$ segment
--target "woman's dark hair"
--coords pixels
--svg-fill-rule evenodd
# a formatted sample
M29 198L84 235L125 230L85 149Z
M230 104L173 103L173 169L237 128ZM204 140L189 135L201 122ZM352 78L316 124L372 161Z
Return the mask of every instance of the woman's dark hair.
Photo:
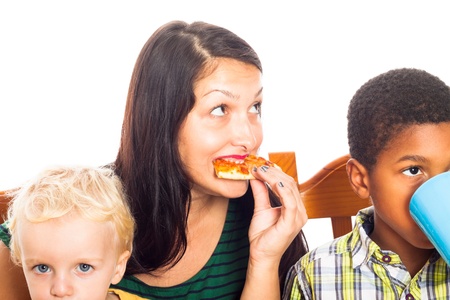
M187 23L180 21L174 21L161 26L149 39L141 51L134 68L129 89L122 130L121 144L115 164L116 172L122 179L130 200L130 205L137 224L133 254L127 266L127 274L146 273L162 267L175 265L186 250L187 241L185 232L191 197L190 192L190 180L183 167L178 148L179 128L195 104L194 83L215 65L213 63L216 58L230 58L255 66L262 72L260 60L254 50L241 38L224 28L201 22Z
M418 124L448 122L450 121L450 89L444 82L437 77L422 70L404 68L402 69L395 69L379 75L366 82L355 94L350 103L347 116L348 122L348 139L351 156L356 159L367 168L371 170L377 160L378 155L383 151L390 141L394 138L404 129L412 125Z

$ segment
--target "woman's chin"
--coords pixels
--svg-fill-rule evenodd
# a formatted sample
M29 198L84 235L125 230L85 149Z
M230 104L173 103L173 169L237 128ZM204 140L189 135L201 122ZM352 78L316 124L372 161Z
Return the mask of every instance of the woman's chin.
M222 190L222 194L223 196L231 199L232 198L238 198L242 196L246 193L248 189L249 181L247 180L226 180L228 181L224 184L224 188Z

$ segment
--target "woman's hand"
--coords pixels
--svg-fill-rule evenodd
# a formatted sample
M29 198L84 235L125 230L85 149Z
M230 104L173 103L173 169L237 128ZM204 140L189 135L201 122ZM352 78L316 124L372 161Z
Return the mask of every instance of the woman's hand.
M280 299L279 288L278 269L282 256L295 237L297 236L307 220L307 214L299 193L297 184L292 178L276 168L264 166L252 171L257 180L251 180L250 182L254 197L255 205L254 213L249 230L250 252L249 264L247 274L247 278L242 298L251 298L259 295L265 299ZM280 199L282 205L279 207L272 207L269 199L268 188L270 188Z

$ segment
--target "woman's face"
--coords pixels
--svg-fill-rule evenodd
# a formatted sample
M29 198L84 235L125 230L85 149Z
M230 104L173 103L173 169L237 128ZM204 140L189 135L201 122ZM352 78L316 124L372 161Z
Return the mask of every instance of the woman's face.
M232 59L223 58L216 60L217 64L213 72L197 81L193 88L196 99L194 106L181 126L179 138L179 150L184 164L193 184L192 195L199 195L206 194L223 196L229 198L235 198L243 195L248 188L248 181L240 181L221 179L216 177L213 166L213 160L218 157L229 156L242 158L249 154L255 154L262 143L262 126L260 117L262 100L262 75L258 68L252 65L243 63Z

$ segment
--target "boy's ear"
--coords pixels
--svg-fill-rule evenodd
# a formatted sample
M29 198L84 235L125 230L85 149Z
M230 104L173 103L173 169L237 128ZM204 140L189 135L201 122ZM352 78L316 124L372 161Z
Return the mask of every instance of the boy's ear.
M350 184L355 192L360 198L364 199L369 198L370 195L368 179L368 170L359 162L355 159L352 158L347 162L346 169Z
M116 266L111 282L113 284L115 284L119 283L123 276L125 272L128 259L129 259L131 254L130 251L126 250L119 256Z

